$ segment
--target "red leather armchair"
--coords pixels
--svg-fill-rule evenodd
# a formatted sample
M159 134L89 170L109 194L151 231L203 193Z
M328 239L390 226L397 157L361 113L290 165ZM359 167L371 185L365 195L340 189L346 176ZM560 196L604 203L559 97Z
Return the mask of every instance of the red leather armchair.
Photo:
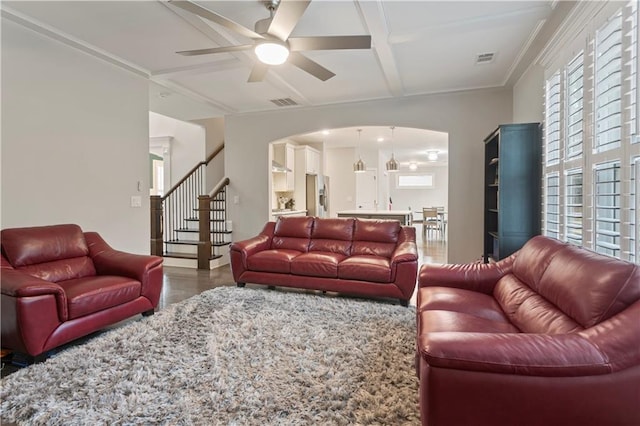
M360 296L397 298L406 307L414 291L417 274L417 248L415 240L415 227L401 226L398 221L343 218L280 217L277 222L268 222L260 234L250 239L233 243L230 249L232 270L235 281L242 287L246 282L274 286L283 286L336 292Z
M1 231L2 264L1 275L1 339L2 347L33 356L38 356L49 350L139 313L150 316L158 303L162 287L162 259L155 256L134 255L114 250L95 232L83 233L78 225L55 225L39 227L6 229Z
M539 235L509 258L493 264L445 265L425 265L420 269L417 309L418 335L417 367L420 380L420 403L422 423L426 425L564 425L640 425L640 270L638 265L608 257Z

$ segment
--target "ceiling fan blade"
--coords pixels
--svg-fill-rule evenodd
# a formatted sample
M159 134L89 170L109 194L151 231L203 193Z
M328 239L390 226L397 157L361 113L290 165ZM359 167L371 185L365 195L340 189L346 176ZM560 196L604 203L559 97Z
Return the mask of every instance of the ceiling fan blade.
M312 75L320 80L325 81L335 76L335 74L329 70L321 66L321 65L298 52L291 52L289 56L289 62Z
M175 53L185 56L194 56L210 54L219 53L224 53L248 50L254 47L253 45L240 45L236 46L227 46L212 48L200 49L181 51Z
M263 36L239 24L216 13L189 1L179 0L169 0L168 3L175 6L218 24L246 37L254 39L263 39Z
M290 48L292 51L315 50L357 49L367 49L371 48L371 36L366 35L356 36L331 36L309 37L292 37L287 40Z
M253 67L250 75L247 82L262 82L268 70L268 65L265 64L259 61L257 61Z
M308 6L311 0L281 0L276 10L271 23L267 31L268 34L276 37L283 41L287 40L287 39L295 27Z

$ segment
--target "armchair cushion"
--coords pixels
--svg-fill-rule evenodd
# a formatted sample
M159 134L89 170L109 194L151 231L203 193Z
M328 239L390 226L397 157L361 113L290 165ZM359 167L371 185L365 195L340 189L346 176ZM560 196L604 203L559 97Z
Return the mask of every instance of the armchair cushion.
M70 280L60 283L64 290L67 297L69 309L69 319L74 319L135 300L141 294L141 283L136 280L125 277L115 276L98 276L96 277L88 277Z

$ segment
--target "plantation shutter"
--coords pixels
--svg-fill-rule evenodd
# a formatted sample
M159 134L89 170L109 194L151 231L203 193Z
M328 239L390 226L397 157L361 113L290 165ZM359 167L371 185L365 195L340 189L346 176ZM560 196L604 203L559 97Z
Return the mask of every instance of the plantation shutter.
M546 161L546 165L558 164L560 157L560 73L556 72L546 83L545 94L545 131Z
M594 150L600 152L620 147L622 118L621 119L622 79L622 13L619 12L609 20L605 26L596 33L595 60L595 120L596 129Z
M582 155L583 147L583 121L584 99L583 93L584 87L584 65L583 53L581 52L568 66L566 71L567 91L567 116L566 123L567 127L566 136L566 147L565 154L567 159L575 158Z
M551 173L546 176L546 192L545 231L545 235L551 237L558 239L559 237L559 210L560 206L559 181L559 174L557 173Z
M565 238L567 242L580 246L582 245L583 215L583 182L582 169L572 169L567 172L565 183L566 188L565 211Z
M595 197L595 251L601 253L620 258L621 191L620 168L620 162L619 161L597 165L594 171Z

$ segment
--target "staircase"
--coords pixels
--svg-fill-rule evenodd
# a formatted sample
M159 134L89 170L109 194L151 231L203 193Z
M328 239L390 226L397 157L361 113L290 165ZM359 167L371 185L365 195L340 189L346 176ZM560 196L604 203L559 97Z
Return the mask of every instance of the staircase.
M204 172L207 165L224 147L223 145L206 160L197 165L164 196L151 196L151 254L165 257L164 265L208 269L229 263L228 246L231 242L232 230L226 216L226 198L229 179L224 177L208 194L204 194Z

